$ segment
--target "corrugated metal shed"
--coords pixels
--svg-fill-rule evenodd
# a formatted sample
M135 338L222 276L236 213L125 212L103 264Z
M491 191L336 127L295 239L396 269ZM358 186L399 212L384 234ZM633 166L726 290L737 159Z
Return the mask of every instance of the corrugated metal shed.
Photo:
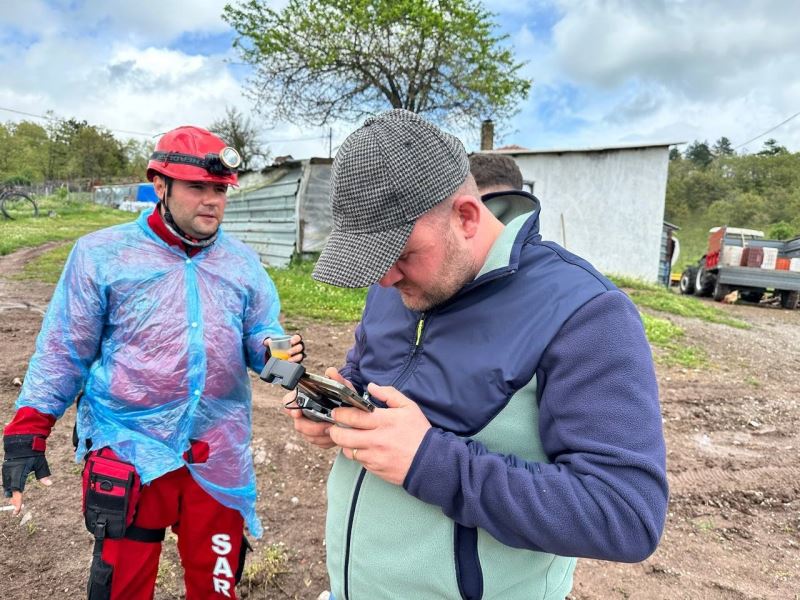
M259 255L263 263L270 266L283 267L288 265L294 255L307 255L321 251L331 227L331 217L328 194L331 163L330 159L311 158L306 160L285 162L279 166L271 166L258 173L243 173L240 177L240 189L230 192L223 227L225 231L251 246Z

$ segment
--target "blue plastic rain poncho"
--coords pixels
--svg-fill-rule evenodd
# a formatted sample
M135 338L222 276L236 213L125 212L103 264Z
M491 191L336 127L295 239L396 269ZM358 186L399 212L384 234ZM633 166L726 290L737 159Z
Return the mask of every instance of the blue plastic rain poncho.
M79 459L85 455L87 438L95 449L109 445L121 458L135 465L144 483L186 465L182 457L193 439L208 442L211 451L207 463L187 465L195 479L216 500L241 512L253 536L261 536L262 527L255 513L256 487L249 444L251 435L251 392L246 367L261 371L265 362L264 338L283 332L278 322L280 307L276 290L254 253L243 244L221 232L216 242L192 258L161 240L147 225L148 210L134 222L98 231L79 239L69 257L46 314L17 405L60 417L84 388L78 411Z

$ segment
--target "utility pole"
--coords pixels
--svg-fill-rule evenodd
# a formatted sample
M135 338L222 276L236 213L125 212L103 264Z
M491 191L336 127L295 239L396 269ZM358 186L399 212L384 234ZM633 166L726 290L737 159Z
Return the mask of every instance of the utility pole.
M332 128L329 128L328 141L329 139L329 149L328 158L330 159L332 156Z

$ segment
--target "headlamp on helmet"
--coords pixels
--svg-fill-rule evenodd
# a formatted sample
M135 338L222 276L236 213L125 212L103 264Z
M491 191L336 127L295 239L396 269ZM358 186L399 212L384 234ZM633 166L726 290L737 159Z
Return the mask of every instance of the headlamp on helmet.
M228 169L232 171L236 170L240 167L242 160L238 151L234 148L230 146L227 146L220 150L218 155L220 162Z
M217 153L208 153L203 158L188 154L173 152L156 151L152 153L151 160L166 164L170 163L188 165L202 168L212 175L219 176L234 174L241 164L241 157L236 149L227 145Z

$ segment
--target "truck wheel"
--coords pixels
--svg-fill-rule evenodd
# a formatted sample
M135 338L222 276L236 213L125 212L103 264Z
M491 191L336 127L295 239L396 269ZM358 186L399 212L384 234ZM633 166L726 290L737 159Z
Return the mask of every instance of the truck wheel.
M792 310L798 307L798 303L800 300L800 291L794 290L780 290L781 303L781 307Z
M695 288L694 293L698 296L706 296L710 295L713 289L715 282L714 276L708 274L705 268L699 267L695 277Z
M697 268L689 266L682 273L679 285L680 294L691 295L695 292L695 280Z
M713 299L718 302L722 302L725 296L731 293L732 289L730 285L719 283L721 282L717 281L714 286L713 293Z

